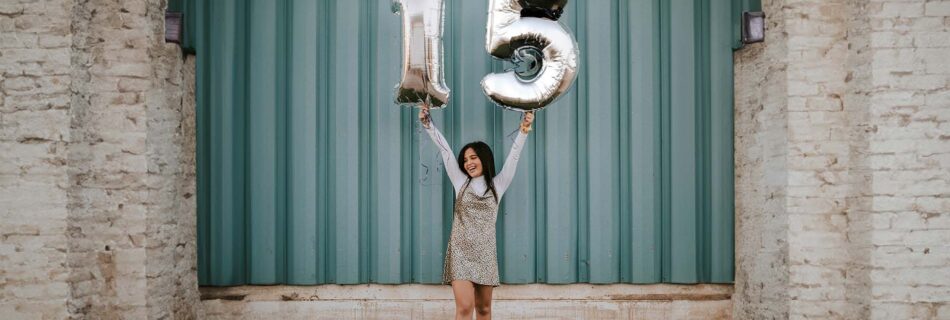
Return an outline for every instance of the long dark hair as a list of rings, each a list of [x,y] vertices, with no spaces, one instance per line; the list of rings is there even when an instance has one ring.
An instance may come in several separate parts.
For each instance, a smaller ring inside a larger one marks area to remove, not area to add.
[[[467,175],[469,175],[464,166],[464,155],[466,150],[470,148],[473,149],[475,153],[481,161],[483,172],[488,187],[497,203],[498,199],[498,196],[493,183],[493,178],[496,174],[493,154],[490,147],[485,143],[481,141],[475,141],[463,146],[457,158],[459,169]],[[473,177],[469,176],[470,180]]]

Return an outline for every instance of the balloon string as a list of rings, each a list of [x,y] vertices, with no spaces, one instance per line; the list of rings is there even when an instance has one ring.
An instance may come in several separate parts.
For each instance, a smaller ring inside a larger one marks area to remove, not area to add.
[[[428,77],[424,74],[422,78],[423,82],[423,91],[425,95],[423,104],[428,107],[425,111],[425,119],[430,127],[434,124],[428,108],[431,108],[431,96],[428,92]],[[427,159],[420,144],[419,153],[420,162],[425,169],[425,174],[421,181],[423,185],[433,185],[433,181],[435,177],[430,176],[430,167],[426,163]],[[424,124],[420,122],[420,141],[424,140],[425,128]]]
[[[427,134],[425,125],[420,121],[416,131],[419,143],[417,147],[418,152],[417,156],[420,162],[420,165],[424,170],[419,180],[420,185],[427,186],[432,185],[436,169],[430,167],[431,164],[427,162],[428,158],[425,157],[425,153],[422,144],[424,141]],[[434,125],[431,115],[428,109],[426,109],[424,118],[428,124],[430,126]],[[428,94],[426,97],[426,103],[428,106],[429,98]]]
[[[424,140],[424,125],[420,122],[417,128],[417,137],[419,138],[417,148],[417,156],[420,162],[420,166],[422,167],[423,171],[419,178],[419,184],[425,186],[429,185],[429,181],[430,169],[426,162],[425,153],[422,144]]]
[[[519,126],[512,132],[507,135],[506,134],[506,138],[510,139],[513,143],[515,140],[517,132],[521,130],[521,122],[519,122]],[[525,114],[523,112],[521,117],[522,123],[524,120]]]

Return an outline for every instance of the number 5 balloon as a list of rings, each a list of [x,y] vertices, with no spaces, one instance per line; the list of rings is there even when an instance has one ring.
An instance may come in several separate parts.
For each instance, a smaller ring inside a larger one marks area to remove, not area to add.
[[[444,0],[398,0],[393,3],[394,9],[402,13],[402,30],[403,50],[402,77],[400,83],[396,87],[396,102],[400,104],[415,105],[428,101],[433,108],[439,108],[444,107],[448,100],[450,91],[445,83],[443,68],[443,45],[442,41],[444,20]]]
[[[573,37],[557,20],[568,0],[490,0],[486,39],[486,49],[495,58],[511,60],[517,67],[504,73],[489,74],[482,79],[482,86],[485,94],[495,103],[506,108],[524,112],[542,108],[553,102],[571,88],[577,74],[578,47]]]

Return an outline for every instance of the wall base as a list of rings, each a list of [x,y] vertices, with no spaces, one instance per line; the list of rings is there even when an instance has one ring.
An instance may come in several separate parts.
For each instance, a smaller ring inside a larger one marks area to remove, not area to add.
[[[202,287],[201,319],[217,319],[448,319],[454,316],[455,307],[451,287],[443,285],[374,285],[271,286],[251,286],[220,288]],[[548,285],[530,284],[526,285],[504,285],[494,290],[493,316],[502,319],[732,319],[732,285],[593,285],[588,284]]]

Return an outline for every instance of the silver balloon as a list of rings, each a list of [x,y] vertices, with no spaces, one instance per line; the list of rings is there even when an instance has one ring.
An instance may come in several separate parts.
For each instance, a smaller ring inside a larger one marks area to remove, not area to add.
[[[415,106],[428,101],[433,108],[444,107],[448,100],[450,91],[444,80],[443,53],[442,37],[444,28],[444,0],[398,0],[393,3],[395,11],[401,12],[402,18],[403,53],[402,76],[400,83],[396,87],[396,103]]]
[[[529,111],[543,108],[556,100],[569,90],[575,79],[578,71],[578,47],[574,38],[562,24],[550,18],[522,17],[523,5],[538,6],[529,8],[526,12],[539,11],[553,14],[544,16],[558,18],[567,0],[490,0],[486,39],[486,49],[494,57],[511,61],[516,67],[503,73],[488,74],[482,81],[482,86],[485,93],[492,101],[503,107],[518,111]]]

